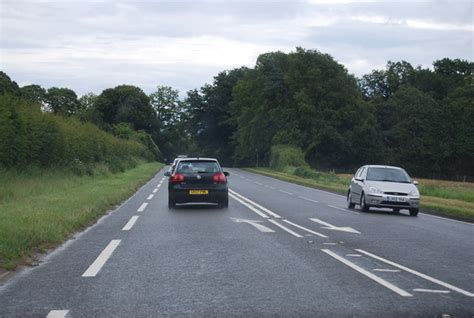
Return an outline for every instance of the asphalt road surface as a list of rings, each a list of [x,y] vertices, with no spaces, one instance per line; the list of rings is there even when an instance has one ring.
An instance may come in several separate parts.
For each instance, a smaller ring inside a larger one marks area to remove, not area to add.
[[[366,213],[345,208],[345,198],[339,195],[300,186],[236,169],[228,169],[231,194],[228,209],[223,210],[208,206],[186,206],[170,211],[167,206],[167,181],[162,171],[116,210],[48,256],[39,266],[24,271],[0,287],[0,317],[135,317],[178,316],[227,317],[231,316],[336,317],[441,317],[474,317],[474,225],[423,214],[413,218],[406,213],[394,214],[383,210]]]

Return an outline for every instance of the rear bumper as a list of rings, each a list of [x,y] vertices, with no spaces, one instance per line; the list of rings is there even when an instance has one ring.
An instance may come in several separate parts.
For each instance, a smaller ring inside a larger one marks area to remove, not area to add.
[[[402,197],[396,197],[396,199],[400,198],[404,201],[390,201],[388,197],[384,195],[378,195],[368,194],[366,198],[366,203],[373,207],[378,207],[397,208],[402,209],[419,208],[419,203],[420,201],[419,197],[406,196]],[[390,196],[391,199],[395,196]]]
[[[189,192],[192,189],[174,189],[172,188],[168,189],[170,199],[177,203],[191,203],[195,202],[197,203],[201,202],[220,203],[228,197],[228,189],[226,185],[225,187],[221,187],[213,189],[204,189],[209,191],[207,195],[190,195]],[[205,190],[202,188],[194,188],[200,190]]]

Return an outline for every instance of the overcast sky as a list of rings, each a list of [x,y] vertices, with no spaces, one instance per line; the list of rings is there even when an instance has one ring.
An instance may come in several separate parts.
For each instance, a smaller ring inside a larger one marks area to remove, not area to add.
[[[430,67],[434,60],[446,57],[473,60],[473,6],[470,0],[432,1],[356,1],[346,0],[264,1],[260,0],[246,1],[69,1],[0,0],[0,41],[1,45],[0,68],[20,85],[38,84],[46,88],[53,86],[71,88],[79,95],[91,92],[98,94],[104,89],[123,84],[137,85],[149,93],[158,85],[168,85],[180,90],[182,96],[189,90],[210,82],[219,71],[244,65],[253,67],[259,54],[271,51],[293,52],[297,46],[329,53],[352,73],[359,76],[384,67],[387,61],[405,60],[416,66]]]

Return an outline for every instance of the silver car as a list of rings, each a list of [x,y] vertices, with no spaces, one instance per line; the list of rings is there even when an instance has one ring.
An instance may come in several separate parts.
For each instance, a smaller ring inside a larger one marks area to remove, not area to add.
[[[353,209],[357,203],[363,211],[369,211],[370,207],[392,208],[394,212],[398,212],[402,209],[408,209],[411,216],[416,216],[419,211],[420,195],[417,186],[418,182],[411,179],[404,169],[392,166],[371,165],[367,165],[358,169],[351,181],[347,194],[347,204],[348,208]]]

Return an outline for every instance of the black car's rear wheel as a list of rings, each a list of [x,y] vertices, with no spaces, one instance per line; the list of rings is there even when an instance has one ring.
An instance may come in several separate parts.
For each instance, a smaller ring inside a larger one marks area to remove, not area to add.
[[[176,203],[175,202],[172,198],[173,197],[169,196],[168,201],[168,208],[170,209],[174,209],[176,207]]]
[[[228,208],[228,196],[225,197],[225,198],[220,201],[222,202],[219,202],[219,208]]]
[[[417,216],[419,211],[419,209],[417,208],[413,208],[409,210],[411,216]]]

